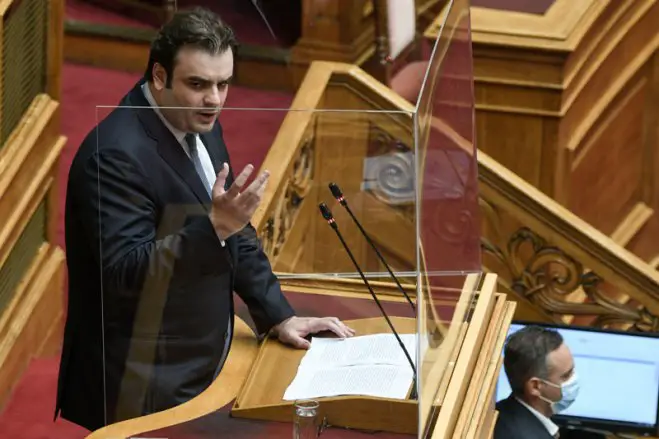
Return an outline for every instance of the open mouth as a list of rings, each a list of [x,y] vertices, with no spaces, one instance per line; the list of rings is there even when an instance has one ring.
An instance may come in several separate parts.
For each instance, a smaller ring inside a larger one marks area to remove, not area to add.
[[[218,112],[214,111],[210,111],[206,112],[199,112],[197,113],[202,119],[207,120],[211,120],[217,118],[218,114]]]

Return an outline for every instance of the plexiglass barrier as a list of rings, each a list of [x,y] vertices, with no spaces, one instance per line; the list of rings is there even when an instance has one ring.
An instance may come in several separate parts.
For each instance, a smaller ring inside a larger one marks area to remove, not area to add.
[[[474,102],[469,5],[469,0],[455,0],[448,3],[441,15],[442,25],[432,51],[416,105],[415,118],[418,187],[419,267],[418,296],[420,310],[418,331],[420,343],[421,377],[420,424],[419,437],[430,437],[433,426],[432,420],[445,390],[440,383],[447,371],[451,352],[460,342],[460,328],[469,318],[473,292],[477,289],[481,280],[480,241],[480,222],[478,204],[478,173],[474,132]],[[436,330],[437,322],[443,320],[437,311],[439,305],[448,295],[449,290],[455,294],[455,304],[447,331]],[[448,273],[469,273],[464,277],[444,276]]]
[[[380,428],[365,421],[356,426],[327,414],[325,427],[340,430],[343,437],[359,437],[375,430],[428,438],[446,386],[449,360],[459,351],[461,329],[468,320],[481,276],[476,157],[473,134],[473,102],[468,3],[455,1],[446,9],[445,24],[436,42],[417,105],[378,107],[378,91],[362,75],[350,78],[355,99],[327,85],[315,108],[271,109],[188,107],[156,107],[149,84],[137,84],[120,106],[96,106],[98,125],[83,147],[79,177],[91,181],[88,207],[96,220],[85,228],[92,253],[99,256],[100,309],[97,314],[103,342],[89,362],[102,384],[103,406],[89,408],[103,425],[188,405],[211,393],[216,405],[211,412],[200,410],[198,420],[139,436],[188,438],[221,432],[229,437],[291,437],[295,399],[318,399],[321,411],[337,398],[390,398],[415,415]],[[359,336],[384,334],[384,338],[350,338],[361,366],[349,368],[328,353],[310,374],[297,373],[310,341],[312,349],[345,330],[344,323]],[[237,133],[230,123],[240,120],[268,121],[278,126],[276,137],[255,135],[267,127],[253,124],[254,136]],[[285,419],[262,408],[284,406]],[[279,325],[294,315],[307,320]],[[258,339],[262,356],[251,359]],[[246,180],[242,172],[250,163],[254,169]],[[253,386],[237,386],[249,377]],[[265,171],[268,183],[258,189]]]

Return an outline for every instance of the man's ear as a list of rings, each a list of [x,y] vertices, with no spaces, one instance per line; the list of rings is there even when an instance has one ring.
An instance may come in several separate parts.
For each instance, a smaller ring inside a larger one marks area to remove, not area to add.
[[[153,83],[156,90],[160,91],[166,88],[167,80],[167,73],[165,69],[158,63],[154,63],[152,71]]]
[[[535,378],[531,378],[526,382],[525,387],[526,393],[529,395],[537,397],[541,396],[541,393],[540,388],[542,385],[542,381],[538,378],[533,377]]]

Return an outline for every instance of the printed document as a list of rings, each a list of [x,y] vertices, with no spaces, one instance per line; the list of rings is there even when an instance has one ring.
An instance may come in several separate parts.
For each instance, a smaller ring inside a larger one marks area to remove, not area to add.
[[[408,360],[398,342],[393,334],[374,334],[343,339],[327,338],[312,338],[311,346],[301,361],[296,376],[285,392],[283,400],[294,400],[346,395],[362,395],[398,399],[406,399],[413,383],[414,374]],[[400,336],[413,361],[416,361],[416,334],[401,334]]]

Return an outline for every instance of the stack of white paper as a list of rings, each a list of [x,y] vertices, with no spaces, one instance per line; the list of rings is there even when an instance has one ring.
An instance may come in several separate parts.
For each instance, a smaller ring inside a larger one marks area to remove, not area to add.
[[[405,399],[410,390],[414,375],[410,364],[393,334],[377,334],[343,339],[313,338],[311,346],[300,363],[296,376],[284,394],[284,400],[293,400],[345,395],[363,395],[399,399]],[[401,338],[412,359],[416,362],[416,334],[401,334]]]

